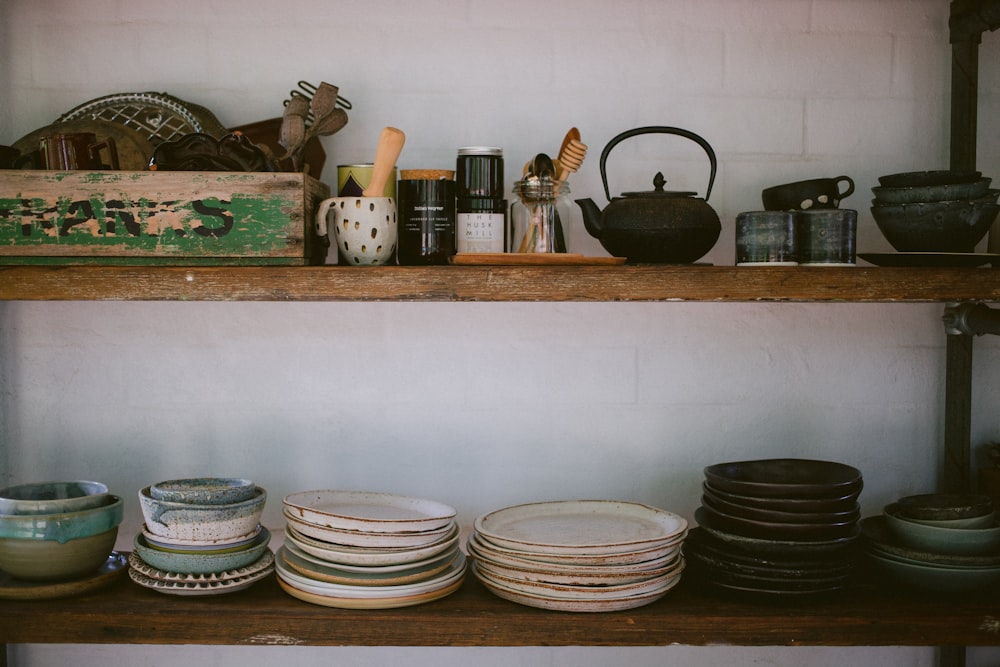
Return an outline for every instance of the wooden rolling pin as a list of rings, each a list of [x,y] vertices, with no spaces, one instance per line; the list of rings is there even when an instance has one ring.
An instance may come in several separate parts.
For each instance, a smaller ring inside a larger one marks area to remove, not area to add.
[[[384,189],[392,169],[395,165],[405,142],[405,134],[399,129],[392,127],[384,127],[380,134],[376,150],[371,179],[368,185],[363,191],[363,197],[384,197]]]

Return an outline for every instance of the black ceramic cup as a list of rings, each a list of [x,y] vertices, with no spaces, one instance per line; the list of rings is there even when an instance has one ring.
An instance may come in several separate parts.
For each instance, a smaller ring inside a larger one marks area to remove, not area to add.
[[[857,211],[850,209],[816,209],[796,212],[798,260],[800,264],[835,266],[856,265],[856,245]]]
[[[765,210],[778,211],[785,211],[815,209],[837,209],[840,201],[854,192],[855,185],[850,177],[844,175],[833,178],[819,178],[800,181],[770,187],[762,190],[762,201]],[[840,190],[843,183],[844,189]]]
[[[794,212],[782,211],[753,211],[737,214],[735,230],[736,248],[736,265],[741,266],[770,265],[797,265],[796,218]]]

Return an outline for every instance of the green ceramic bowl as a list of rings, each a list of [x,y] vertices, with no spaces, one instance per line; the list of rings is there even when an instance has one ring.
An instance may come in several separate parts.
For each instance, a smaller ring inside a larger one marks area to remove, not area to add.
[[[971,528],[954,528],[928,525],[908,520],[895,513],[891,505],[886,507],[885,515],[887,528],[900,541],[911,548],[937,554],[966,555],[978,555],[995,554],[1000,552],[1000,525],[995,520],[989,527]]]
[[[18,579],[44,581],[70,579],[96,572],[113,551],[119,528],[116,526],[97,534],[68,540],[64,542],[46,539],[0,537],[0,569]]]
[[[106,505],[84,511],[33,515],[0,515],[0,538],[52,541],[62,543],[107,532],[121,524],[123,516],[123,501],[121,497],[109,494]]]
[[[68,512],[75,512],[99,507],[108,503],[108,488],[104,483],[89,481],[50,481],[11,486],[0,490],[0,514],[9,515],[30,515],[53,514]]]
[[[134,542],[135,551],[146,564],[163,571],[186,574],[204,574],[219,573],[244,567],[257,561],[268,547],[270,536],[269,530],[263,528],[255,540],[245,547],[235,551],[225,550],[209,552],[192,552],[184,553],[159,549],[149,544],[141,533],[136,535]]]

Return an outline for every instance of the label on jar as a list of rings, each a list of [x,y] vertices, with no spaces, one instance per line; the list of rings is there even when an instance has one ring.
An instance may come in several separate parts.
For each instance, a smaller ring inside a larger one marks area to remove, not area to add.
[[[457,213],[456,218],[456,243],[457,251],[461,253],[504,253],[504,237],[505,217],[504,213],[473,212],[471,213]]]

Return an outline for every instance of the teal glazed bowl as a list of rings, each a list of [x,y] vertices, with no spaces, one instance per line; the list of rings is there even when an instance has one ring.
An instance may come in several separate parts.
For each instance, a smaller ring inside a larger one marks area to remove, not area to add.
[[[96,572],[112,553],[119,530],[116,526],[101,533],[60,542],[54,540],[9,538],[0,538],[0,569],[15,578],[31,581],[47,581],[73,579]]]
[[[955,528],[928,525],[908,520],[898,516],[895,508],[891,504],[885,508],[884,514],[889,531],[897,537],[899,541],[912,548],[932,553],[955,555],[978,555],[995,554],[1000,552],[1000,525],[994,520],[989,527]]]
[[[169,480],[157,483],[149,486],[149,494],[154,499],[164,501],[193,504],[216,505],[232,504],[249,500],[255,496],[256,488],[251,480],[239,478],[206,477]]]
[[[245,567],[257,561],[268,547],[271,535],[268,530],[263,527],[257,538],[245,548],[234,551],[227,550],[199,552],[181,552],[160,550],[150,544],[140,532],[134,539],[134,548],[139,557],[149,566],[168,572],[187,574],[205,574],[218,573]]]
[[[74,512],[96,508],[108,504],[108,488],[104,483],[89,481],[48,481],[11,486],[0,490],[0,514],[9,515],[36,515]]]
[[[109,494],[105,505],[83,511],[33,515],[0,515],[0,538],[9,538],[52,541],[62,544],[71,541],[104,533],[119,526],[123,518],[123,501],[121,497]]]

